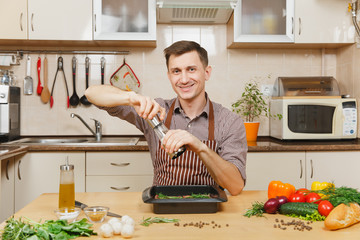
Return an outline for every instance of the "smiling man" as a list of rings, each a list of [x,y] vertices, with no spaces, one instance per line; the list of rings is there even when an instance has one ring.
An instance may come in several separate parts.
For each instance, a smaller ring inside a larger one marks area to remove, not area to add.
[[[89,101],[108,112],[111,116],[116,116],[133,124],[143,133],[148,143],[154,167],[154,185],[218,185],[226,189],[233,195],[239,194],[244,187],[246,178],[245,171],[247,147],[245,132],[243,122],[239,116],[219,104],[212,102],[205,91],[205,82],[210,79],[212,68],[208,64],[207,51],[194,41],[180,41],[173,44],[164,50],[168,72],[168,77],[177,97],[170,100],[159,98],[154,99],[132,92],[128,92],[108,85],[92,86],[87,89],[85,94]],[[152,119],[157,113],[169,129],[161,143],[145,119]],[[167,153],[171,153],[186,145],[187,151],[176,159],[170,159]]]

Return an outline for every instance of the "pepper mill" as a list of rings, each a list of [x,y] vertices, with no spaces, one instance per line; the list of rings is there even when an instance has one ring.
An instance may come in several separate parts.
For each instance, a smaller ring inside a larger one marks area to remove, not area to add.
[[[158,138],[160,139],[161,143],[162,143],[164,137],[168,131],[168,129],[163,122],[159,120],[159,119],[157,115],[151,119],[147,119],[147,121],[149,124],[154,130]],[[168,153],[171,159],[175,159],[185,152],[186,150],[185,146],[182,146],[176,151],[172,153]]]
[[[70,165],[68,164],[68,160],[67,158],[66,165],[61,165],[60,168],[60,176],[59,197],[59,208],[66,208],[70,209],[75,207],[75,197],[74,176],[74,165]]]

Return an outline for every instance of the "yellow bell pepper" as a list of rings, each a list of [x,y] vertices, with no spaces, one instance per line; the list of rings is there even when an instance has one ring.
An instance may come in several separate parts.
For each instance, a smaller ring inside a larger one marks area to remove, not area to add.
[[[335,187],[333,183],[325,182],[314,181],[311,186],[311,190],[314,191],[322,190],[326,188]],[[318,194],[322,197],[325,195],[323,194]]]

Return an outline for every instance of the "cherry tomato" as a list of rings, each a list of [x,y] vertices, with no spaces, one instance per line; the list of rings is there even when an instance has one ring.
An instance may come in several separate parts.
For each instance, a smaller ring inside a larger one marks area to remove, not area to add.
[[[318,208],[319,213],[323,216],[328,216],[329,214],[332,210],[334,208],[332,204],[327,200],[323,200],[321,201],[320,202]]]
[[[295,193],[299,193],[304,195],[304,196],[310,192],[308,189],[304,188],[302,188],[298,189]]]
[[[291,195],[288,200],[290,201],[288,202],[305,202],[305,196],[303,194],[299,193],[295,193]]]
[[[310,203],[314,203],[319,204],[321,197],[320,198],[319,194],[315,193],[312,192],[312,193],[307,194],[305,197],[306,202]]]

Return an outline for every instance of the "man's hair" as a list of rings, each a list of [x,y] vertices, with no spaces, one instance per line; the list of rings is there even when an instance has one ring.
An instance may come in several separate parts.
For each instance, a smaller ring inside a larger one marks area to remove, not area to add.
[[[197,43],[193,41],[188,41],[182,40],[184,41],[179,41],[174,43],[170,46],[164,49],[164,53],[165,55],[167,68],[169,68],[169,59],[171,55],[179,56],[186,53],[190,52],[195,51],[198,53],[200,60],[203,64],[204,68],[208,66],[208,55],[206,50]]]

